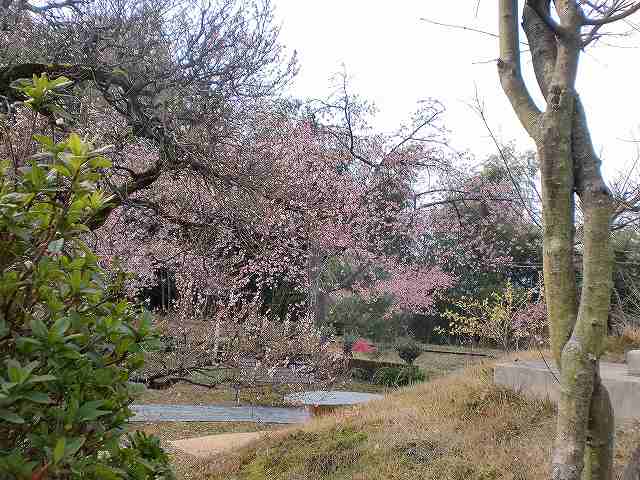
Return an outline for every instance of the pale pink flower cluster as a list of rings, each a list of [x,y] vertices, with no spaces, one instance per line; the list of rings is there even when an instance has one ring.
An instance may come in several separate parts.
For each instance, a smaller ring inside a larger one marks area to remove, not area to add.
[[[151,187],[138,192],[114,212],[96,235],[95,247],[105,259],[117,259],[137,277],[131,284],[132,292],[156,281],[154,271],[161,266],[174,270],[179,289],[193,283],[229,308],[246,301],[247,292],[257,293],[284,284],[305,295],[323,268],[310,268],[314,255],[324,259],[338,258],[357,268],[364,265],[362,276],[343,292],[353,291],[368,298],[391,296],[397,310],[430,311],[438,294],[456,284],[455,269],[464,266],[471,269],[489,265],[497,269],[511,261],[505,239],[496,238],[495,222],[520,222],[519,214],[512,206],[513,191],[507,183],[489,184],[478,177],[468,177],[454,189],[447,187],[448,195],[461,191],[467,199],[422,209],[416,195],[422,176],[435,164],[447,169],[442,149],[426,141],[410,141],[390,147],[390,136],[367,135],[357,138],[357,156],[339,140],[341,132],[332,127],[269,114],[258,108],[251,118],[254,124],[228,142],[221,142],[207,159],[201,159],[214,174],[205,176],[190,169],[167,170]],[[142,141],[122,148],[122,166],[152,165],[158,158]],[[183,142],[205,141],[206,129],[195,126],[184,134]],[[455,212],[463,209],[477,209],[472,227]],[[373,274],[374,268],[383,269],[384,275]]]

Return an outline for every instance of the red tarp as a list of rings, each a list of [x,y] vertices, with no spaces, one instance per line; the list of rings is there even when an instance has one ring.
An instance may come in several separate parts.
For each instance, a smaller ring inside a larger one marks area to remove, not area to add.
[[[371,353],[376,351],[376,347],[370,344],[365,340],[363,339],[359,339],[353,344],[352,351],[354,352],[367,353]]]

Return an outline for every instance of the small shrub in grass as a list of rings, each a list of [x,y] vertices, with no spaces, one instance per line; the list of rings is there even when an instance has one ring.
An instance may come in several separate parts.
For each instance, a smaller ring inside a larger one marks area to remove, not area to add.
[[[73,133],[66,141],[56,143],[47,137],[37,137],[44,151],[27,166],[12,169],[6,164],[0,167],[0,479],[69,479],[156,480],[173,478],[167,458],[156,439],[142,434],[124,435],[126,421],[132,414],[128,407],[140,388],[128,382],[129,376],[144,362],[140,344],[153,342],[150,315],[119,298],[120,286],[99,266],[97,258],[82,239],[88,230],[85,224],[105,206],[105,199],[95,184],[100,178],[99,170],[109,163]],[[65,81],[50,81],[45,76],[24,84],[23,92],[34,97],[33,109],[43,107],[48,92]]]
[[[410,339],[404,339],[395,344],[395,348],[400,358],[404,361],[409,365],[413,365],[413,362],[419,357],[422,352],[421,347],[417,343]]]
[[[450,454],[450,450],[448,446],[442,444],[436,440],[431,439],[402,441],[393,447],[393,452],[400,455],[405,458],[414,463],[421,464],[430,464],[439,457]]]
[[[357,335],[350,333],[348,333],[343,336],[343,351],[345,355],[350,356],[352,355],[352,351],[354,345],[358,339]]]
[[[405,366],[403,367],[384,367],[377,370],[372,379],[373,383],[393,388],[422,382],[426,380],[426,374],[419,367],[413,366]]]
[[[361,368],[355,368],[351,370],[351,377],[353,380],[360,381],[368,381],[372,378],[371,377],[370,373],[365,369]]]

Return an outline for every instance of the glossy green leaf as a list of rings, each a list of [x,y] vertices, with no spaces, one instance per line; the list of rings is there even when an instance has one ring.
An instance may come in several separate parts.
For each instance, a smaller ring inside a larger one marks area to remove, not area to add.
[[[15,413],[8,410],[2,409],[0,409],[0,419],[4,420],[10,423],[19,424],[24,424],[25,420],[20,416]]]
[[[75,437],[77,438],[70,439],[66,442],[64,455],[66,459],[67,458],[72,456],[76,454],[80,448],[85,444],[86,438],[84,437]]]
[[[78,409],[77,413],[77,417],[78,421],[85,421],[94,420],[104,415],[111,413],[111,411],[103,410],[98,409],[105,404],[105,400],[97,400],[95,401],[91,401],[84,404]]]
[[[49,374],[45,374],[47,375],[39,375],[31,376],[25,383],[29,384],[32,383],[39,383],[53,381],[57,380],[56,376]]]
[[[46,326],[42,320],[35,318],[31,320],[30,325],[32,331],[37,337],[42,338],[46,338],[49,332]]]
[[[58,464],[64,457],[65,452],[66,440],[63,436],[57,440],[55,447],[53,451],[53,462],[54,464]]]
[[[35,403],[43,404],[47,404],[52,403],[50,397],[46,393],[42,392],[30,392],[21,396],[23,397],[23,398],[31,401]]]
[[[57,337],[62,337],[71,325],[71,321],[69,317],[62,317],[56,321],[53,325],[50,330],[50,334],[51,334]]]
[[[76,133],[72,133],[69,137],[67,141],[67,145],[70,151],[76,156],[82,156],[85,152],[84,145],[80,137]]]

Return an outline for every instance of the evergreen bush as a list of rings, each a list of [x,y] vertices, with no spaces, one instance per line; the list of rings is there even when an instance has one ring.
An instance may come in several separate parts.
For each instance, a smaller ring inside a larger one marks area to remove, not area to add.
[[[60,143],[44,136],[36,137],[43,150],[25,166],[1,162],[0,172],[0,478],[29,479],[174,479],[166,456],[156,439],[139,433],[125,434],[125,424],[132,413],[129,406],[141,387],[128,381],[131,374],[143,364],[142,343],[149,344],[154,340],[150,314],[120,298],[122,274],[111,275],[104,271],[83,238],[88,232],[87,222],[101,212],[107,200],[97,186],[101,170],[110,163],[73,133]],[[25,103],[38,113],[46,104],[47,98],[65,79],[50,80],[43,76],[21,84],[20,89],[32,99]]]

